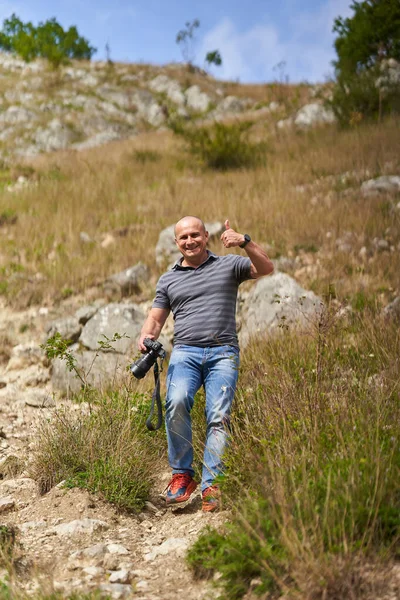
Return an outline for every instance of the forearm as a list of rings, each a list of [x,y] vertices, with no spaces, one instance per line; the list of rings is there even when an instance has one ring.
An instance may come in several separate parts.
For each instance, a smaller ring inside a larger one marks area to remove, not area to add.
[[[272,273],[274,269],[273,263],[272,262],[263,248],[253,241],[250,241],[245,247],[244,249],[251,261],[253,267],[252,272],[252,276],[255,277],[268,275]]]
[[[144,338],[149,338],[154,340],[158,339],[162,329],[169,314],[169,309],[164,309],[152,308],[148,316],[143,325],[140,336],[138,342],[138,346],[141,351],[145,351],[146,349],[143,343]]]
[[[163,324],[162,324],[150,315],[149,315],[144,323],[142,328],[140,337],[150,337],[153,339],[157,339],[159,336],[162,329]]]

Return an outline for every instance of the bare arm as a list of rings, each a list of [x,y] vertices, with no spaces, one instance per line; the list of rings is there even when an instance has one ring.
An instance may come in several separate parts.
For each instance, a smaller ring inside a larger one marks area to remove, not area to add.
[[[152,308],[142,328],[140,336],[138,343],[138,347],[140,351],[145,352],[146,348],[143,343],[143,341],[146,337],[154,340],[158,338],[167,318],[169,314],[169,309],[156,308]]]
[[[255,279],[272,273],[274,269],[272,261],[269,258],[266,252],[254,241],[250,241],[245,247],[244,249],[251,261],[251,277]],[[237,232],[230,228],[228,219],[225,223],[226,230],[221,236],[221,240],[226,248],[240,246],[245,240],[244,235]]]

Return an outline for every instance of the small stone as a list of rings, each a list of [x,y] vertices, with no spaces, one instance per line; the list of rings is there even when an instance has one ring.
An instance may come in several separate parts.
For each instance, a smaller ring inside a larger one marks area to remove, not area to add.
[[[111,234],[106,234],[100,245],[101,245],[101,247],[105,249],[115,244],[116,242],[116,241],[115,237]]]
[[[106,546],[107,550],[110,554],[125,555],[129,554],[129,552],[124,546],[120,544],[112,543],[113,544],[109,544]]]
[[[2,498],[0,498],[0,513],[8,512],[8,511],[13,509],[15,507],[15,503],[14,499],[10,496]]]
[[[169,538],[159,546],[154,548],[151,552],[147,553],[144,557],[146,561],[153,561],[156,557],[161,556],[167,555],[173,552],[179,556],[183,556],[187,549],[189,544],[188,540],[181,538]]]
[[[148,501],[146,501],[145,504],[145,508],[150,512],[154,513],[154,514],[158,512],[158,508],[155,505]]]
[[[108,571],[114,571],[118,569],[120,559],[118,555],[114,554],[107,554],[104,556],[103,563],[103,568]]]
[[[126,584],[122,584],[114,583],[116,584],[108,583],[106,584],[101,584],[99,587],[100,592],[103,592],[107,594],[111,594],[111,597],[116,600],[126,597],[130,596],[132,592],[131,586]]]
[[[83,555],[91,558],[100,557],[105,555],[107,551],[107,549],[106,545],[102,544],[97,544],[92,546],[91,546],[83,550]]]
[[[124,569],[120,569],[122,570],[114,571],[112,572],[109,578],[109,582],[112,583],[119,583],[124,584],[129,583],[130,579],[130,575],[128,570]]]
[[[79,233],[80,240],[83,244],[84,243],[88,244],[93,242],[92,238],[85,232],[83,231]]]
[[[104,574],[104,569],[100,567],[93,566],[89,566],[82,569],[82,572],[90,576],[91,577],[98,577]]]
[[[25,404],[32,407],[41,408],[49,408],[55,406],[55,402],[53,398],[49,396],[49,394],[45,392],[38,390],[32,390],[29,394],[25,399]]]
[[[109,525],[105,522],[100,520],[86,518],[88,519],[76,520],[58,525],[53,528],[53,532],[58,535],[63,536],[72,536],[81,534],[86,533],[92,533],[96,531],[108,529]]]

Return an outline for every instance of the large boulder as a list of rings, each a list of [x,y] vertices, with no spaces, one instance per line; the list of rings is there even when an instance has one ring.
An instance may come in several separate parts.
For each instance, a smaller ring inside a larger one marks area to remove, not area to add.
[[[121,354],[109,352],[98,352],[81,349],[78,344],[74,344],[69,350],[75,360],[76,367],[86,384],[97,389],[102,389],[110,385],[125,373],[126,366],[129,364],[129,359]],[[69,371],[64,360],[59,359],[55,359],[52,364],[52,369],[51,380],[53,388],[64,395],[77,394],[83,385],[83,381],[78,376],[75,371]]]
[[[242,346],[246,345],[252,336],[263,335],[272,335],[278,333],[282,328],[303,326],[321,310],[323,301],[312,292],[304,289],[292,278],[286,274],[279,272],[268,277],[258,280],[244,302],[241,315],[242,326],[239,336]]]
[[[123,354],[127,353],[139,336],[145,317],[142,311],[134,304],[125,304],[111,303],[98,310],[94,316],[87,322],[83,328],[79,341],[82,345],[91,350],[98,350],[99,346],[98,342],[113,338],[115,333],[125,337],[112,344],[114,351]]]
[[[175,225],[171,225],[166,228],[160,233],[155,252],[157,265],[163,267],[165,264],[172,265],[181,255],[175,243],[174,229]],[[205,227],[209,234],[209,239],[218,237],[224,232],[224,227],[222,223],[218,222],[211,223],[205,223]]]

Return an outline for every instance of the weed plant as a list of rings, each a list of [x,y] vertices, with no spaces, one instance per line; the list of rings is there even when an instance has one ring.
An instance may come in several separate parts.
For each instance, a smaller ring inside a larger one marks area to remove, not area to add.
[[[400,527],[400,424],[399,378],[400,335],[398,330],[372,320],[366,309],[363,318],[357,316],[344,325],[328,309],[305,336],[286,331],[279,339],[253,342],[244,355],[239,393],[232,428],[232,442],[227,457],[227,474],[222,483],[225,504],[233,510],[233,523],[222,531],[207,530],[189,552],[188,559],[196,575],[203,576],[219,571],[225,599],[241,598],[247,591],[252,580],[259,594],[292,592],[303,598],[363,597],[362,589],[372,591],[375,580],[365,574],[378,564],[399,555]]]
[[[160,436],[155,437],[146,430],[145,422],[149,412],[149,401],[142,395],[119,391],[100,396],[89,410],[86,404],[81,405],[80,409],[72,412],[66,408],[57,409],[51,419],[41,422],[35,437],[35,446],[29,468],[30,475],[38,482],[41,492],[44,493],[63,480],[66,486],[85,488],[93,492],[100,492],[106,500],[122,508],[137,511],[141,509],[148,497],[155,465],[164,452],[164,438]]]

